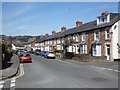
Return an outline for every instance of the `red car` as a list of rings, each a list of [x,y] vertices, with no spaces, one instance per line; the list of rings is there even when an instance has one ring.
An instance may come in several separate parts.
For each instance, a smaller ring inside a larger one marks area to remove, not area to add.
[[[32,59],[29,53],[24,53],[19,56],[20,60],[21,63],[28,62],[32,62],[31,59]]]

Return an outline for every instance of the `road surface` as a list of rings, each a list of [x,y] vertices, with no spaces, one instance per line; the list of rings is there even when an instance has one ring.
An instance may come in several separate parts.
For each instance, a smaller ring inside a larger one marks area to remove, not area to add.
[[[15,77],[11,79],[6,81],[3,85],[3,89],[6,88],[43,88],[118,88],[118,74],[117,70],[111,70],[107,68],[108,69],[103,68],[99,68],[95,66],[90,66],[92,65],[85,64],[81,62],[78,64],[79,63],[74,63],[66,61],[63,61],[55,59],[46,59],[40,56],[32,55],[32,63],[24,63],[20,65],[20,69],[19,74]]]

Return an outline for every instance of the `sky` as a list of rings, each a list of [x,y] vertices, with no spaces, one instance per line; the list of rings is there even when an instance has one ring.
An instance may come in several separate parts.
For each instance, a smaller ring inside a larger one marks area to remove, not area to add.
[[[108,11],[112,13],[117,13],[118,11],[118,3],[116,2],[2,2],[2,34],[7,35],[15,36],[20,35],[30,35],[35,36],[43,34],[51,34],[51,31],[54,30],[57,32],[59,32],[62,26],[65,26],[67,29],[72,28],[76,26],[76,21],[78,20],[84,23],[86,23],[90,21],[96,20],[96,17],[102,15],[100,14],[104,11]]]

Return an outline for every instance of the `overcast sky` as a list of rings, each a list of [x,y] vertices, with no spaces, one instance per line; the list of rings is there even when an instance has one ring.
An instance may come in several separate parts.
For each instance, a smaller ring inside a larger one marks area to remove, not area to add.
[[[58,32],[62,26],[65,26],[67,28],[71,28],[75,27],[75,22],[78,20],[84,22],[82,23],[86,23],[90,21],[95,20],[97,16],[99,16],[102,12],[107,10],[108,11],[112,13],[117,13],[118,11],[118,3],[116,2],[94,2],[48,2],[50,3],[46,2],[3,2],[2,5],[2,33],[5,35],[10,35],[14,36],[19,35],[36,35],[47,34],[45,33],[51,34],[52,29],[53,30],[55,30]]]

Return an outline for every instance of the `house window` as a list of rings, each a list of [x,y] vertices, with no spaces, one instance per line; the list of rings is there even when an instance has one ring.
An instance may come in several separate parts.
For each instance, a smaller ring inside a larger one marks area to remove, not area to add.
[[[80,41],[79,40],[79,35],[77,33],[76,38],[76,42]]]
[[[106,38],[106,39],[110,39],[110,34],[109,30],[106,30],[105,32],[106,36],[105,34]]]
[[[85,41],[86,39],[86,33],[84,33],[86,32],[82,33],[82,41]]]
[[[96,55],[97,53],[96,46],[97,45],[93,46],[93,54]]]
[[[86,45],[82,45],[81,43],[80,48],[80,54],[84,54],[88,52],[87,51]]]
[[[95,35],[94,39],[97,40],[99,40],[99,31],[97,31],[99,30],[95,31],[94,35]]]
[[[83,45],[80,45],[80,54],[84,53],[83,52]]]
[[[109,17],[111,16],[107,15],[102,15],[101,17],[100,15],[97,19],[97,25],[100,24],[104,23],[109,22]]]

